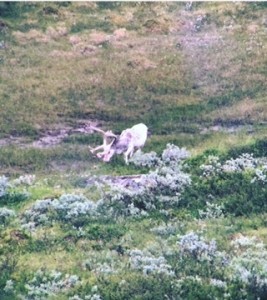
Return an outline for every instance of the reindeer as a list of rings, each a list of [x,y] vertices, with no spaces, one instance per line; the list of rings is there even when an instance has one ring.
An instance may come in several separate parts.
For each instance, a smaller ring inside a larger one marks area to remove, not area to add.
[[[114,154],[124,154],[124,159],[127,165],[128,164],[129,158],[133,155],[135,151],[142,148],[146,142],[148,129],[146,125],[142,123],[135,125],[131,128],[125,129],[120,135],[116,135],[111,131],[104,131],[98,128],[91,126],[90,128],[102,134],[103,136],[103,144],[95,148],[89,147],[90,151],[94,153],[103,148],[103,151],[96,154],[98,158],[99,158],[106,162],[110,161]]]

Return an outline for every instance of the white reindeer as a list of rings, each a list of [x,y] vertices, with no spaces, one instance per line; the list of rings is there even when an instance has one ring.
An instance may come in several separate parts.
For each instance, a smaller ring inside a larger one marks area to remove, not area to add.
[[[94,153],[99,150],[103,148],[103,152],[97,153],[97,157],[108,163],[114,154],[124,154],[124,158],[127,165],[128,161],[135,151],[142,148],[146,142],[148,129],[146,125],[141,123],[136,125],[131,128],[124,130],[120,135],[116,135],[111,131],[104,132],[104,131],[98,128],[91,126],[91,130],[92,129],[99,132],[103,135],[103,144],[95,148],[89,147],[91,152]]]

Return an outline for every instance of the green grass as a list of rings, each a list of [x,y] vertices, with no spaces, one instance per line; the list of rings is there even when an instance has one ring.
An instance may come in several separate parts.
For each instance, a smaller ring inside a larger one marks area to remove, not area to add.
[[[1,161],[0,163],[2,174],[14,174],[38,172],[42,173],[42,171],[49,172],[54,168],[56,169],[56,165],[66,167],[70,169],[72,166],[75,170],[75,164],[84,163],[84,168],[88,168],[93,161],[95,160],[89,151],[87,147],[79,147],[79,145],[70,145],[66,144],[65,146],[61,146],[51,149],[20,148],[13,146],[5,146],[0,149],[0,157]]]
[[[36,135],[39,127],[47,127],[70,117],[74,121],[79,118],[96,118],[110,123],[116,128],[121,128],[140,119],[147,123],[154,132],[163,135],[167,132],[176,132],[178,128],[186,133],[192,123],[225,122],[220,118],[210,118],[210,113],[232,105],[245,98],[256,98],[264,94],[265,89],[264,78],[259,76],[264,73],[264,51],[258,45],[252,50],[253,56],[243,48],[245,43],[249,48],[250,37],[244,29],[242,36],[223,36],[226,47],[226,58],[222,60],[212,44],[207,50],[196,47],[196,54],[202,57],[207,51],[209,60],[202,62],[213,67],[211,77],[204,76],[204,85],[197,82],[202,80],[195,72],[197,61],[190,63],[187,56],[186,49],[179,51],[173,46],[171,37],[163,36],[160,46],[149,41],[156,34],[148,32],[123,40],[121,44],[131,43],[132,47],[125,52],[112,43],[106,48],[97,49],[94,54],[95,62],[89,57],[80,56],[71,46],[68,40],[69,35],[76,35],[84,40],[95,26],[100,31],[104,31],[100,23],[107,8],[103,5],[104,12],[92,6],[87,7],[90,17],[86,19],[84,11],[77,5],[61,6],[57,4],[35,6],[18,4],[20,18],[8,20],[13,29],[4,35],[10,42],[12,46],[8,48],[3,57],[3,81],[1,101],[5,107],[5,113],[0,114],[0,122],[3,134],[23,134],[31,136]],[[143,5],[132,8],[137,11],[133,18],[153,18],[157,10],[161,9],[160,5]],[[70,26],[69,20],[64,20],[64,15],[70,9],[84,20]],[[67,34],[55,39],[47,31],[49,27],[61,28],[66,27]],[[67,59],[63,56],[55,57],[49,55],[53,50],[64,51],[74,54]],[[239,66],[240,59],[243,61],[240,72],[231,74],[231,70]],[[138,60],[140,56],[138,49],[141,42],[143,44],[142,55],[145,60]],[[12,31],[22,31],[24,36],[11,35]],[[24,22],[30,15],[33,20],[32,25]],[[261,30],[255,38],[262,43]],[[109,26],[110,34],[119,25]],[[248,17],[245,8],[240,19]],[[211,91],[216,80],[217,92]],[[221,75],[229,69],[230,77]],[[116,5],[116,9],[123,10],[127,7]],[[30,29],[36,29],[37,33],[30,35]],[[223,5],[215,4],[216,8],[223,9]],[[199,6],[195,6],[193,13],[197,13]],[[260,14],[262,10],[258,9],[253,14]],[[42,38],[46,38],[49,42],[41,42]],[[91,44],[85,40],[82,45]],[[180,6],[174,7],[179,13]],[[249,68],[251,77],[246,75]],[[19,27],[20,21],[25,29]],[[150,69],[149,64],[157,66]],[[169,14],[167,6],[165,14]],[[149,38],[146,43],[144,38]],[[58,19],[52,17],[58,15]]]

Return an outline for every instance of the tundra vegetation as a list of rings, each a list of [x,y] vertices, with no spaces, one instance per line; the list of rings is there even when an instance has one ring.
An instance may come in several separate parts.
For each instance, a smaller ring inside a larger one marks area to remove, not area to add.
[[[4,300],[66,299],[70,300],[185,299],[267,299],[267,157],[266,52],[267,8],[265,2],[150,2],[0,2],[0,129],[0,298]],[[81,130],[91,124],[105,130],[110,129],[117,134],[137,123],[145,123],[152,134],[142,151],[137,151],[126,166],[122,157],[114,156],[108,164],[90,154],[88,146],[95,147],[103,142],[99,135]]]

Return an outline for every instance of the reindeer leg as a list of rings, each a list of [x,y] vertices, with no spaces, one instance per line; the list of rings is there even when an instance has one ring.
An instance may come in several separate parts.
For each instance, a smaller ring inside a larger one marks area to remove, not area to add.
[[[127,150],[124,154],[125,163],[128,165],[129,164],[128,160],[130,156],[131,157],[133,154],[134,147],[131,145],[130,144]]]

